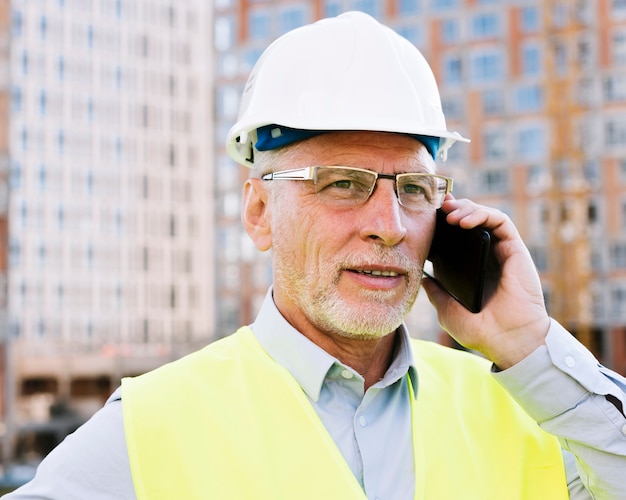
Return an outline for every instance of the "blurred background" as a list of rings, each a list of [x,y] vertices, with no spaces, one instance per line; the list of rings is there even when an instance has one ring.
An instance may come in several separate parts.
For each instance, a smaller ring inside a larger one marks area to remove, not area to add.
[[[300,25],[349,10],[363,10],[404,35],[424,53],[437,77],[449,127],[472,139],[470,145],[456,144],[439,170],[455,178],[455,193],[502,209],[514,219],[532,253],[541,275],[550,313],[573,332],[606,366],[626,374],[626,0],[0,0],[0,422],[2,481],[7,489],[30,478],[40,458],[98,409],[124,376],[139,374],[188,353],[252,321],[272,278],[268,256],[255,251],[239,223],[240,185],[248,173],[225,156],[224,135],[236,119],[239,97],[252,66],[271,40]],[[408,320],[413,335],[449,344],[427,300],[421,295]]]

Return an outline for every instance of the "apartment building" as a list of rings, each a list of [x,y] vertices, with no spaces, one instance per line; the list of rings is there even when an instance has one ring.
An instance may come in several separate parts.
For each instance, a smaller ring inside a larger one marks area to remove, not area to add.
[[[246,173],[229,161],[221,144],[236,115],[239,96],[249,72],[267,43],[294,27],[349,10],[363,10],[404,35],[427,56],[438,80],[449,127],[472,139],[471,145],[456,145],[439,170],[454,177],[456,196],[467,196],[502,209],[515,220],[534,257],[546,290],[546,301],[552,314],[567,326],[609,366],[626,374],[626,4],[625,0],[373,0],[249,1],[215,0],[216,97],[216,168],[218,177],[216,215],[219,244],[217,254],[217,292],[221,302],[216,331],[223,336],[253,318],[272,276],[267,257],[254,254],[238,225],[239,182]],[[409,322],[418,336],[437,338],[440,333],[432,311],[421,296]]]
[[[30,431],[51,431],[50,442],[93,413],[126,375],[142,373],[213,339],[214,296],[213,267],[213,177],[211,5],[203,0],[180,2],[172,0],[18,0],[2,3],[1,63],[0,126],[0,154],[0,242],[8,220],[8,264],[0,253],[2,337],[6,348],[4,394],[5,459],[14,445],[20,458],[46,449],[31,449],[19,439]]]

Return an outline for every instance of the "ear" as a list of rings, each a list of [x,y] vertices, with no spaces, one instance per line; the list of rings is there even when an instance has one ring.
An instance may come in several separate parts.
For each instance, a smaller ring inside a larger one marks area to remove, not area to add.
[[[259,179],[253,178],[247,180],[243,187],[242,221],[245,229],[257,248],[261,251],[266,251],[270,249],[272,245],[270,218],[270,212],[268,204],[268,193],[263,185],[263,181]]]

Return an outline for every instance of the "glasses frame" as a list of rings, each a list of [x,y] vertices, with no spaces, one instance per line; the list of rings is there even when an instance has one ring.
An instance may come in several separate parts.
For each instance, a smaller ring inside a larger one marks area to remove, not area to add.
[[[365,203],[371,196],[375,190],[379,179],[389,179],[394,181],[396,195],[400,204],[405,207],[410,209],[413,207],[407,207],[402,203],[400,194],[398,191],[398,179],[407,176],[414,176],[431,177],[445,181],[445,191],[442,198],[451,193],[453,186],[453,178],[437,174],[418,172],[413,172],[394,174],[385,174],[362,168],[334,165],[332,166],[311,166],[302,168],[285,170],[267,173],[261,176],[261,179],[266,181],[273,180],[311,180],[315,181],[317,170],[322,169],[340,168],[355,171],[367,172],[369,174],[374,174],[375,178],[367,197],[362,203]]]

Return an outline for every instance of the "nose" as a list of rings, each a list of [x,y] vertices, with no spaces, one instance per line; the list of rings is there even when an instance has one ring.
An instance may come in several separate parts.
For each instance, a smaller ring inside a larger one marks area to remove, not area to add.
[[[393,246],[403,241],[407,233],[407,229],[404,222],[405,215],[397,197],[394,180],[390,179],[379,178],[371,196],[361,208],[362,225],[361,230],[361,236],[363,239],[374,240],[389,246]]]

